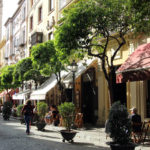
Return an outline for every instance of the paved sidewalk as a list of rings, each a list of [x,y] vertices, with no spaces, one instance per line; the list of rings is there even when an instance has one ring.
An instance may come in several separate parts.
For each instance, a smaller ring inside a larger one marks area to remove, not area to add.
[[[110,141],[112,140],[108,137],[106,140],[106,135],[104,131],[104,128],[94,128],[88,129],[82,128],[78,130],[75,130],[78,132],[74,139],[74,142],[77,143],[83,144],[86,143],[93,144],[97,146],[100,146],[105,147],[106,150],[109,150],[109,146],[105,143]],[[31,127],[31,130],[32,134],[36,133],[36,134],[38,133],[40,135],[46,135],[46,134],[48,135],[50,131],[51,138],[52,137],[54,137],[54,139],[57,137],[59,137],[59,142],[63,141],[62,140],[62,138],[59,131],[65,128],[63,127],[58,127],[51,125],[46,125],[45,130],[45,132],[37,131],[37,128],[34,126]],[[136,150],[149,150],[150,148],[150,142],[149,145],[146,142],[144,145],[140,145],[136,147]],[[16,120],[15,117],[14,120]]]
[[[103,128],[95,128],[87,129],[89,130],[82,128],[84,129],[75,130],[78,132],[75,138],[74,137],[74,142],[79,141],[85,141],[87,142],[95,145],[98,146],[106,147],[106,149],[109,149],[109,146],[105,143],[111,141],[111,140],[108,136],[106,139],[105,129]],[[144,145],[142,144],[137,146],[135,150],[149,150],[150,148],[150,143],[145,143]],[[50,125],[48,125],[47,124],[46,129],[51,130],[53,130],[59,132],[61,129],[65,129],[62,127],[57,127]]]

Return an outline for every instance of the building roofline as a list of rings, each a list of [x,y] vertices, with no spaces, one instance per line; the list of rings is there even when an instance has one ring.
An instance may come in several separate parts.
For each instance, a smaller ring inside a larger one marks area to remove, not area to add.
[[[25,1],[26,0],[19,0],[18,3],[19,6],[21,3]]]
[[[10,20],[11,22],[12,17],[9,17],[6,21],[4,25],[5,27],[7,25]]]
[[[5,23],[4,26],[8,25],[7,24],[10,20],[11,19],[15,17],[15,16],[18,12],[21,6],[21,2],[25,1],[23,0],[19,0],[17,9],[16,10],[13,14],[11,18],[10,16]]]

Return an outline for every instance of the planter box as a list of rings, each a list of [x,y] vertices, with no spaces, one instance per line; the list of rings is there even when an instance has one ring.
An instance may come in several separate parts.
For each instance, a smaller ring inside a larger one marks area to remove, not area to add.
[[[71,143],[73,143],[73,139],[75,136],[77,132],[72,130],[71,131],[65,130],[61,130],[60,132],[63,138],[64,139],[61,141],[65,142],[65,140],[66,140]]]

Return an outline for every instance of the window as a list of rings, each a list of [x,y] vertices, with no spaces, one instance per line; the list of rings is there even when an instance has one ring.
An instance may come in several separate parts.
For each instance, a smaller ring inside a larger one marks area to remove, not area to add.
[[[53,33],[51,31],[48,35],[48,40],[52,40],[53,38]]]
[[[10,56],[10,53],[9,44],[7,44],[7,53],[8,55],[6,56]]]
[[[129,51],[129,55],[133,53],[135,49],[134,43],[132,41],[129,45],[130,47]]]
[[[9,39],[9,27],[7,27],[7,42]]]
[[[23,31],[23,41],[22,41],[24,45],[25,43],[25,28]]]
[[[59,9],[61,9],[70,2],[73,0],[59,0]]]
[[[38,10],[38,22],[41,22],[42,20],[42,5]]]
[[[52,11],[54,8],[54,0],[49,0],[49,11]]]
[[[26,12],[26,7],[24,7],[22,11],[22,16],[23,22],[25,20]]]
[[[34,30],[33,29],[33,16],[31,16],[30,19],[30,31]]]

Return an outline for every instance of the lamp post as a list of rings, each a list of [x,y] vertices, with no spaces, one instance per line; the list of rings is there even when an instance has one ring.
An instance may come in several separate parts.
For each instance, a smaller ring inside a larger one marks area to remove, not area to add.
[[[71,65],[71,69],[73,81],[72,95],[72,101],[74,105],[75,103],[75,72],[76,72],[78,67],[76,62],[75,61],[74,59]]]

